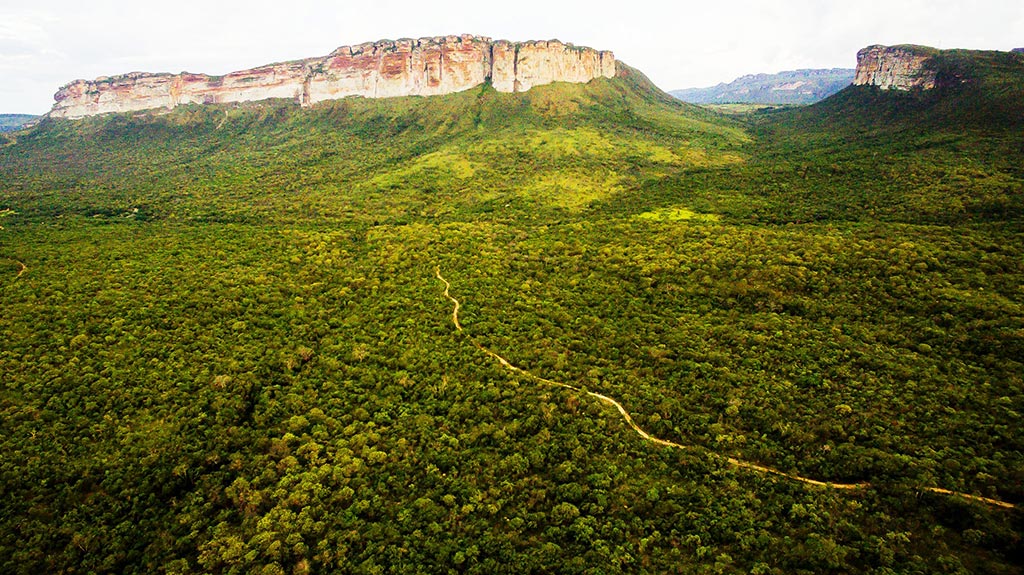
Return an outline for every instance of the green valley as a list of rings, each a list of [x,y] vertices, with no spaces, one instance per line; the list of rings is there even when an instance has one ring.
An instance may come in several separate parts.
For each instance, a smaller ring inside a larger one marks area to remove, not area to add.
[[[952,51],[937,56],[942,87],[904,92],[854,85],[813,106],[727,115],[677,101],[621,63],[617,77],[502,94],[489,85],[446,96],[339,100],[305,108],[283,100],[43,121],[29,130],[0,135],[0,571],[7,573],[1022,573],[1024,480],[1024,54]]]

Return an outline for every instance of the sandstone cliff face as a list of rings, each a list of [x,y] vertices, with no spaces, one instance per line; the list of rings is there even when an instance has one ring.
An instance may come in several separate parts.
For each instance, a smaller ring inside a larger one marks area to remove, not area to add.
[[[61,88],[55,96],[56,103],[49,116],[72,119],[114,112],[126,112],[162,108],[170,109],[181,104],[233,103],[278,98],[292,99],[307,107],[322,101],[354,96],[373,98],[440,95],[467,90],[490,80],[497,91],[517,92],[553,82],[584,83],[599,77],[612,78],[616,73],[613,53],[553,41],[514,43],[475,36],[463,35],[412,40],[386,41],[341,47],[325,57],[275,64],[216,77],[199,74],[153,74],[136,72],[113,77],[102,77],[92,81],[78,80]]]
[[[934,51],[919,46],[889,46],[873,45],[859,51],[857,55],[857,65],[853,84],[877,86],[883,89],[911,90],[915,88],[930,89],[936,87],[936,72],[926,67],[926,62],[932,58]]]
[[[515,43],[500,41],[493,45],[493,65],[492,82],[495,89],[501,92],[515,92],[526,91],[533,87],[547,84],[558,81],[578,83],[585,83],[596,77],[615,77],[615,62],[612,54],[553,41]]]

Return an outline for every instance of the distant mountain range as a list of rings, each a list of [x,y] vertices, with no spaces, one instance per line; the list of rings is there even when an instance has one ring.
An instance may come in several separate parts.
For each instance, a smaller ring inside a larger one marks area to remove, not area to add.
[[[0,132],[13,131],[19,129],[38,116],[23,114],[0,114]]]
[[[810,104],[821,100],[839,91],[852,83],[854,76],[854,69],[835,68],[831,69],[807,69],[781,72],[777,74],[757,74],[743,76],[729,83],[721,83],[713,87],[684,89],[671,91],[670,94],[686,102],[700,104],[735,103],[778,104]]]

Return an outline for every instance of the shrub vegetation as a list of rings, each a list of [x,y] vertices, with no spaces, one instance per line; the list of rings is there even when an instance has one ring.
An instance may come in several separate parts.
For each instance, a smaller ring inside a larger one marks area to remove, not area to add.
[[[11,573],[529,573],[777,573],[1022,572],[1021,512],[924,491],[929,486],[1024,503],[1024,282],[1021,56],[944,52],[941,64],[969,81],[931,93],[894,94],[853,87],[816,106],[729,117],[676,102],[627,67],[618,78],[500,95],[488,87],[445,97],[338,101],[303,111],[287,103],[179,108],[171,112],[43,122],[0,148],[0,490],[0,571]],[[616,397],[650,433],[694,448],[673,451],[645,442],[610,408],[587,397],[513,374],[472,345],[476,340],[536,374]],[[852,493],[816,488],[730,466],[717,453],[828,481],[870,481],[872,488]],[[434,266],[452,282],[466,332],[456,333]]]

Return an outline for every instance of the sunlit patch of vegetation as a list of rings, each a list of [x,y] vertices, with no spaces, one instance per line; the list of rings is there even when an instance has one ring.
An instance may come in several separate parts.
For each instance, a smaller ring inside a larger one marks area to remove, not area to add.
[[[388,188],[400,187],[404,184],[415,183],[418,178],[427,178],[441,180],[453,179],[460,181],[464,181],[474,176],[477,168],[469,158],[462,155],[446,152],[433,152],[416,159],[409,166],[375,176],[368,182],[377,187]]]
[[[577,213],[587,207],[595,200],[602,199],[621,190],[620,179],[612,172],[597,175],[580,171],[566,171],[542,174],[518,190],[519,195],[522,199],[544,205],[560,207]]]
[[[691,220],[705,222],[716,222],[721,220],[720,216],[713,214],[698,213],[683,207],[674,207],[670,208],[665,208],[638,214],[637,218],[655,221],[686,221]]]

